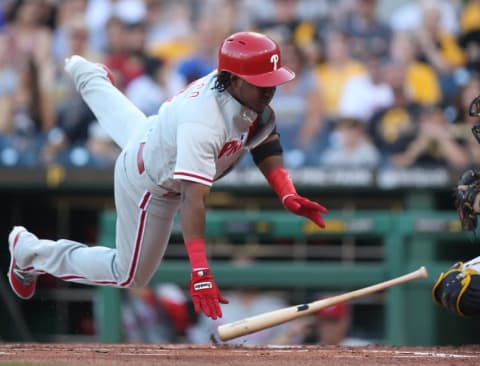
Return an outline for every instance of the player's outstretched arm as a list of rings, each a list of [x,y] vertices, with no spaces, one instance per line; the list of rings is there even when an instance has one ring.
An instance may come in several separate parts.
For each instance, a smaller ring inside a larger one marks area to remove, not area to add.
[[[227,304],[228,302],[221,294],[213,278],[208,264],[204,237],[206,212],[205,205],[205,201],[210,189],[208,186],[193,182],[186,181],[182,181],[181,213],[181,217],[184,239],[192,270],[190,284],[190,291],[196,314],[202,312],[206,315],[214,320],[222,316],[220,304]]]
[[[283,160],[281,154],[272,154],[258,162],[257,165],[265,177],[280,199],[285,208],[294,214],[306,217],[323,229],[325,224],[321,214],[327,213],[327,209],[318,203],[301,196],[297,193],[293,182],[283,164]],[[278,143],[278,137],[274,134],[264,144]]]

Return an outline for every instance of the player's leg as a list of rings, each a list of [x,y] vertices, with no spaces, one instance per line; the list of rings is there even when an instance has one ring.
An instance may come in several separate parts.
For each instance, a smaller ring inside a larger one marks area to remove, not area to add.
[[[147,283],[161,261],[167,245],[174,217],[179,206],[178,200],[156,200],[147,192],[142,192],[142,185],[135,184],[127,177],[124,162],[126,152],[122,152],[118,160],[115,169],[115,200],[117,207],[117,217],[116,248],[109,248],[102,246],[90,246],[70,240],[62,239],[55,241],[51,240],[39,239],[33,234],[26,232],[20,234],[12,255],[21,274],[33,276],[39,274],[48,273],[63,280],[87,284],[108,285],[121,287],[136,286],[141,286]]]
[[[100,65],[89,61],[79,56],[73,56],[66,61],[65,69],[72,77],[83,99],[89,107],[99,122],[102,127],[121,148],[125,147],[130,138],[134,136],[139,130],[143,131],[147,120],[146,116],[111,83],[104,68]]]
[[[99,284],[116,286],[118,282],[112,267],[116,257],[116,250],[102,246],[92,246],[66,239],[52,240],[40,239],[28,232],[23,232],[18,235],[15,246],[11,252],[12,260],[18,268],[17,274],[32,276],[38,274],[47,273],[64,280],[88,284]],[[116,162],[115,175],[119,175],[123,168],[124,153],[122,153]],[[140,210],[134,201],[130,205],[132,221]],[[12,287],[17,294],[22,291],[17,291],[11,280]],[[122,196],[126,199],[132,200],[132,196]],[[125,202],[121,205],[125,207],[129,204]],[[124,225],[134,225],[128,222]]]
[[[148,283],[160,264],[166,250],[173,222],[174,214],[177,210],[178,204],[171,200],[166,200],[162,207],[164,215],[152,212],[149,209],[141,208],[138,216],[136,228],[126,226],[126,220],[119,216],[117,222],[116,234],[117,236],[117,253],[113,266],[120,287],[143,287]],[[146,191],[143,203],[150,204],[152,196]],[[133,239],[126,239],[132,237],[130,232],[133,228],[135,234]]]
[[[117,211],[116,238],[117,253],[113,265],[114,270],[119,281],[118,285],[122,287],[141,287],[148,282],[161,262],[168,243],[175,215],[179,207],[179,199],[165,199],[154,196],[144,188],[145,184],[140,183],[148,179],[145,175],[130,169],[126,175],[120,171],[116,178],[115,199]],[[128,161],[135,158],[135,149],[129,149],[125,152],[128,167]],[[133,210],[130,203],[134,199],[138,211]],[[127,199],[125,195],[130,195],[133,199]]]
[[[117,282],[112,273],[111,263],[113,262],[116,250],[101,246],[88,247],[88,245],[67,239],[54,240],[40,239],[28,231],[24,231],[18,236],[18,240],[14,251],[11,252],[17,267],[17,274],[32,276],[48,273],[62,280],[87,284],[109,285],[116,286]]]

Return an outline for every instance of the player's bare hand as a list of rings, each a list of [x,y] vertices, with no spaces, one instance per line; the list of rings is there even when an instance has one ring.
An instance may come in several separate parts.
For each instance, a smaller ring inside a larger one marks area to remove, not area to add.
[[[303,216],[308,218],[320,227],[325,229],[325,224],[321,214],[329,212],[326,208],[318,203],[296,194],[293,194],[286,197],[283,203],[285,208],[296,215]]]
[[[220,304],[228,304],[229,301],[222,296],[211,274],[209,269],[203,269],[201,270],[193,271],[191,275],[190,290],[195,311],[198,315],[201,311],[207,316],[214,320],[222,317],[222,313]]]

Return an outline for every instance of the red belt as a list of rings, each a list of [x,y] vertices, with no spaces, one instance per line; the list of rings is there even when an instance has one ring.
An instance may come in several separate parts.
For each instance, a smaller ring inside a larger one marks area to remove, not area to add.
[[[137,153],[137,166],[139,174],[141,174],[145,171],[143,157],[143,150],[145,143],[143,142],[144,143],[140,143]]]

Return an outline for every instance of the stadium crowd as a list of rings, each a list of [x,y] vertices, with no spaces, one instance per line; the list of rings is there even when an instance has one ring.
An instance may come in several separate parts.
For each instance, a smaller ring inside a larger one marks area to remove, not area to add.
[[[402,1],[385,16],[378,11],[385,0],[201,0],[3,0],[0,5],[0,166],[38,166],[52,164],[101,167],[111,166],[119,150],[101,129],[63,70],[64,58],[74,53],[105,64],[114,72],[117,86],[146,114],[155,113],[161,103],[191,81],[215,69],[217,47],[225,36],[239,30],[256,30],[273,36],[282,46],[284,61],[298,74],[294,81],[279,88],[273,102],[288,167],[315,166],[393,168],[419,166],[461,169],[480,163],[476,142],[470,132],[470,126],[477,121],[468,116],[466,109],[471,98],[480,93],[480,0],[436,0]],[[242,166],[247,167],[252,163],[248,157]]]

